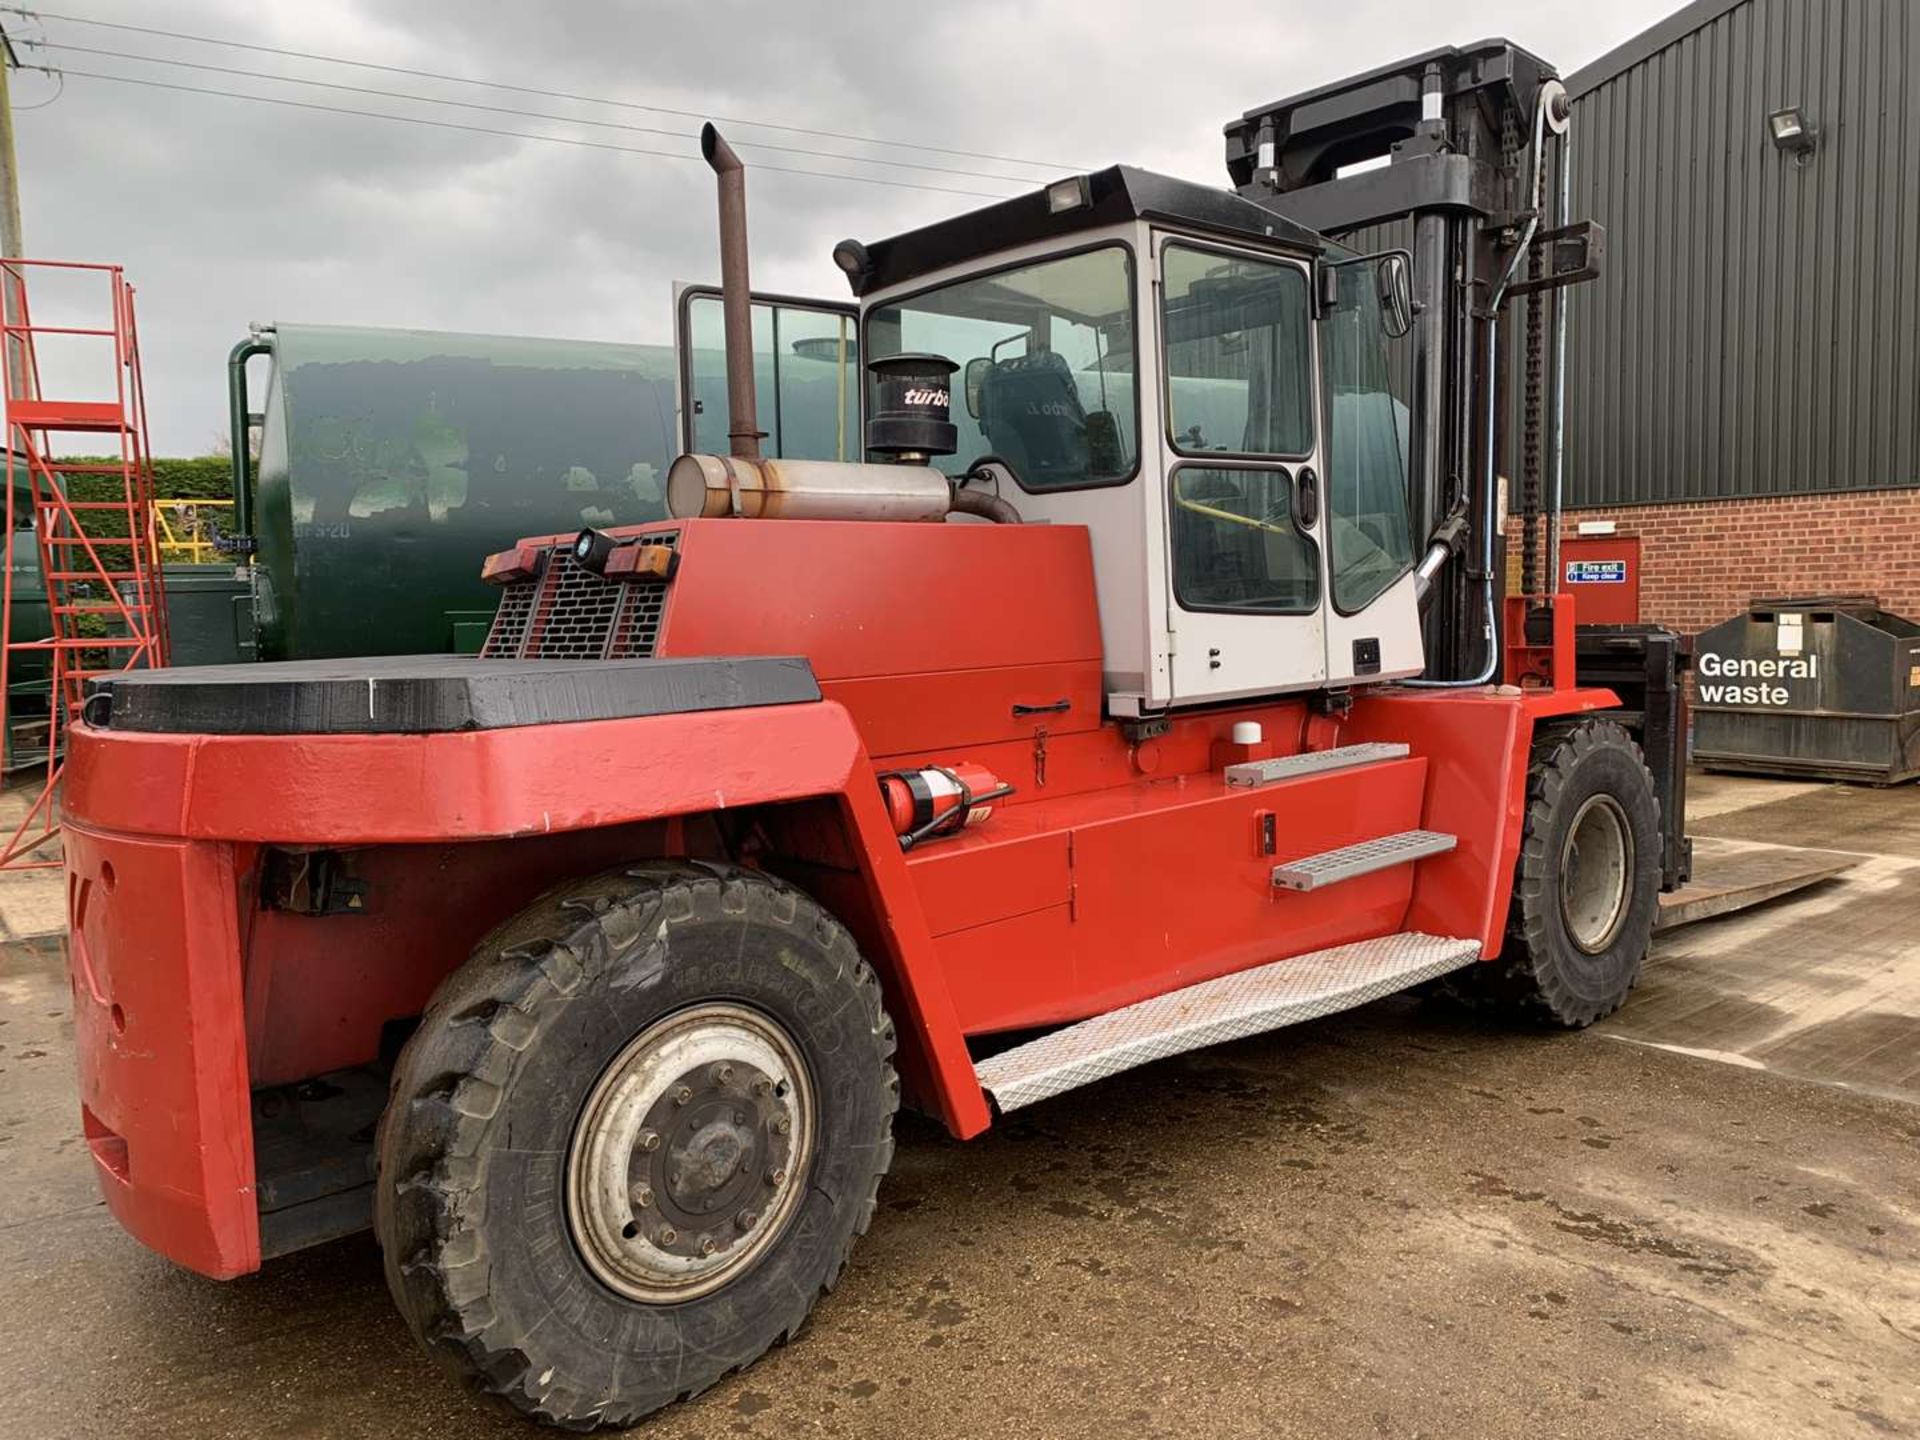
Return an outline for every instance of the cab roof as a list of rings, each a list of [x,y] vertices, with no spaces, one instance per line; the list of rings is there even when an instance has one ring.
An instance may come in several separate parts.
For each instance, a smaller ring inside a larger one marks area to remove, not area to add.
[[[1328,247],[1326,237],[1232,192],[1128,166],[1116,165],[1087,174],[1089,203],[1059,214],[1051,213],[1045,188],[870,244],[867,269],[851,278],[855,295],[864,297],[961,263],[1019,247],[1133,220],[1151,220],[1182,228],[1318,255]]]

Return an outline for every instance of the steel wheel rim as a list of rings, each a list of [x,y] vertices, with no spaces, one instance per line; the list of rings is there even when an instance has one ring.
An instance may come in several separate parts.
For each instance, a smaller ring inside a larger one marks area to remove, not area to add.
[[[773,1245],[798,1206],[816,1145],[817,1115],[812,1085],[797,1044],[783,1027],[762,1012],[731,1002],[692,1006],[654,1023],[624,1047],[598,1078],[581,1111],[568,1147],[566,1181],[567,1216],[577,1251],[591,1272],[614,1292],[643,1303],[675,1303],[708,1294],[745,1272]]]
[[[1630,905],[1635,850],[1631,828],[1619,802],[1611,795],[1599,794],[1589,797],[1576,812],[1563,844],[1560,868],[1560,900],[1563,923],[1572,942],[1586,954],[1597,954],[1609,948],[1623,928]]]

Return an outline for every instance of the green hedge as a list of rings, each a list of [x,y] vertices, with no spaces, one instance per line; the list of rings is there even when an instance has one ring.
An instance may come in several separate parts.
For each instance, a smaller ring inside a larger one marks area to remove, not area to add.
[[[154,491],[156,499],[189,498],[226,500],[231,494],[230,461],[222,455],[180,458],[157,457],[151,462],[155,480]],[[68,477],[67,492],[73,500],[103,501],[120,499],[123,485],[118,475],[82,475]],[[106,512],[91,512],[87,524],[88,533],[108,539],[126,533],[120,517]],[[68,463],[117,464],[118,457],[64,457]]]
[[[156,458],[152,461],[156,496],[162,499],[189,497],[208,499],[225,499],[231,496],[231,462],[227,456],[208,455],[182,458]]]

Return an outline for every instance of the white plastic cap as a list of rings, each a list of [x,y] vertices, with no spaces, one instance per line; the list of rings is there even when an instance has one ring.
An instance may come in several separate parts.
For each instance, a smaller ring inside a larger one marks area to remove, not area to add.
[[[1233,744],[1246,746],[1260,743],[1264,737],[1261,724],[1256,721],[1239,721],[1232,726],[1231,739]]]

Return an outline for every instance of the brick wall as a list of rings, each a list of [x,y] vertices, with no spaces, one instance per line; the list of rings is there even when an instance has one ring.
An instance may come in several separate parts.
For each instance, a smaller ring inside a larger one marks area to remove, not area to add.
[[[1618,534],[1639,537],[1641,553],[1641,618],[1692,634],[1739,612],[1752,596],[1857,593],[1877,595],[1887,610],[1920,621],[1920,486],[1901,489],[1804,497],[1728,500],[1572,512],[1565,517],[1564,536],[1575,537],[1579,520],[1615,520]],[[1518,535],[1509,530],[1509,583],[1517,581]]]

